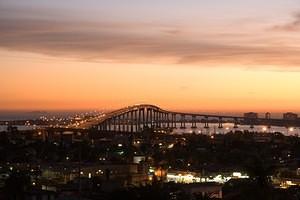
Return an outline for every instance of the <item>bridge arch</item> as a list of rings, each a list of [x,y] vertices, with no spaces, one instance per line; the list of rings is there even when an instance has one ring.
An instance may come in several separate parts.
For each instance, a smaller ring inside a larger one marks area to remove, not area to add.
[[[141,132],[146,129],[175,129],[179,124],[179,128],[186,129],[186,123],[191,124],[191,129],[196,129],[198,124],[200,123],[204,124],[204,128],[209,129],[209,123],[213,121],[218,124],[217,128],[222,129],[225,121],[230,121],[234,124],[234,128],[238,128],[238,124],[247,124],[251,127],[258,124],[265,125],[269,125],[286,126],[286,124],[293,124],[293,126],[299,126],[300,122],[298,121],[286,121],[281,119],[263,118],[252,119],[251,123],[247,123],[248,118],[240,116],[212,115],[196,113],[191,113],[177,112],[165,110],[155,105],[147,104],[135,104],[137,105],[130,106],[110,112],[105,114],[91,126],[101,131],[133,132]]]

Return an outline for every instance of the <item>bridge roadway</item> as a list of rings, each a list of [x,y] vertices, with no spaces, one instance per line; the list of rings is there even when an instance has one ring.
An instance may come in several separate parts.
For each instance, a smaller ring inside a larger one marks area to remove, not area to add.
[[[250,126],[259,125],[257,124],[269,126],[273,125],[280,126],[291,126],[295,127],[300,125],[300,120],[290,120],[278,119],[270,118],[270,116],[266,118],[247,118],[243,116],[217,115],[196,113],[178,112],[170,111],[162,109],[158,106],[147,104],[135,104],[137,105],[129,106],[124,108],[100,115],[94,118],[88,120],[84,123],[80,124],[77,128],[85,129],[92,128],[97,128],[98,130],[117,131],[121,131],[138,132],[142,130],[146,127],[155,128],[175,128],[179,122],[181,128],[185,128],[187,123],[191,123],[191,128],[197,128],[197,124],[202,123],[204,124],[204,128],[209,128],[209,123],[213,120],[219,124],[219,128],[223,128],[223,123],[228,121],[233,122],[235,127],[239,124],[249,124]]]

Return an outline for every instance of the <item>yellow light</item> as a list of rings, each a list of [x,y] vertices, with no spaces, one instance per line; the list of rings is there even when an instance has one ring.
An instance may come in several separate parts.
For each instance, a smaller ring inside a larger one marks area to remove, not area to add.
[[[293,132],[294,130],[293,126],[292,128],[291,126],[289,129],[290,132]]]

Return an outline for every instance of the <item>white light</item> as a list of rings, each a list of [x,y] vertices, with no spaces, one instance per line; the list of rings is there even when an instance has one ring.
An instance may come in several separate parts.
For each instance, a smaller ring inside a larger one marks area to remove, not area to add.
[[[294,130],[293,126],[292,128],[291,126],[289,129],[290,132],[293,132]]]
[[[118,144],[118,147],[122,147],[123,145],[122,144]]]
[[[243,175],[239,172],[233,172],[233,176],[236,177],[241,177]]]

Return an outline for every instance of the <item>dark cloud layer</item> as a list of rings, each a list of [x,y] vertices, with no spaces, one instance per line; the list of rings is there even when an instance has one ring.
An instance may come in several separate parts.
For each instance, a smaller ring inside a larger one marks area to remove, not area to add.
[[[293,20],[291,22],[281,25],[277,25],[273,27],[274,30],[289,31],[300,31],[300,12],[293,14]]]
[[[45,20],[13,18],[8,18],[2,17],[0,20],[0,47],[11,50],[39,53],[52,56],[76,58],[80,60],[97,61],[132,62],[155,63],[169,63],[203,65],[207,65],[211,64],[218,65],[226,64],[255,65],[296,66],[300,65],[300,51],[297,47],[271,46],[261,44],[237,43],[235,40],[236,34],[232,34],[232,38],[228,42],[228,36],[221,34],[214,34],[216,41],[211,38],[207,39],[205,35],[200,35],[195,38],[189,38],[183,34],[185,32],[177,28],[154,26],[147,24],[136,24],[99,22],[95,23],[87,22],[79,22],[56,20]],[[227,39],[223,41],[221,37],[226,37]],[[297,21],[293,24],[297,25]]]

